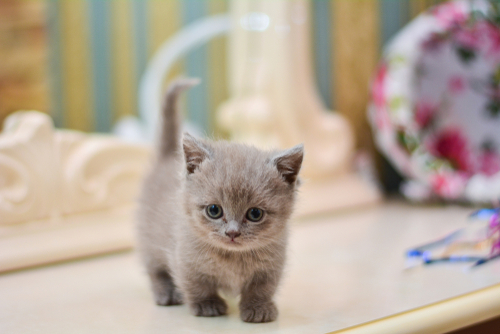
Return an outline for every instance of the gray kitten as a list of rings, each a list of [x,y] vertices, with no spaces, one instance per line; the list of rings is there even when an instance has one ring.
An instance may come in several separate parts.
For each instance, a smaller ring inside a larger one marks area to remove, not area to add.
[[[242,320],[248,322],[267,322],[275,320],[278,314],[273,298],[284,267],[288,231],[287,222],[292,212],[296,195],[297,178],[303,159],[303,146],[299,145],[285,151],[263,151],[245,145],[220,141],[215,142],[195,138],[187,134],[183,136],[181,149],[177,105],[178,93],[198,83],[193,78],[174,81],[166,95],[159,150],[153,168],[145,180],[140,199],[139,220],[139,247],[152,284],[152,288],[157,305],[177,305],[186,302],[195,316],[219,316],[227,313],[227,305],[217,292],[221,290],[241,296],[239,307]]]

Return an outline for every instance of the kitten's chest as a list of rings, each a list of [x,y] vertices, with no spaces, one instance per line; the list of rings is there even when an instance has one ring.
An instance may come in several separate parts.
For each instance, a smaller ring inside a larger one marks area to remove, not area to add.
[[[218,273],[218,278],[219,284],[221,289],[228,293],[235,295],[239,294],[246,280],[248,280],[252,275],[250,271],[240,268],[236,266],[232,268],[225,267],[221,267],[221,269]]]
[[[255,260],[244,256],[234,256],[218,254],[212,258],[212,261],[206,263],[210,265],[209,271],[216,277],[221,289],[234,294],[239,294],[240,291],[245,282],[252,278],[252,277],[259,267],[258,263],[255,263]]]

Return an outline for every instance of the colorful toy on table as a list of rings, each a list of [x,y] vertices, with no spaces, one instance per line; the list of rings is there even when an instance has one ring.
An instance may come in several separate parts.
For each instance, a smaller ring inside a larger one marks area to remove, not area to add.
[[[488,237],[492,242],[490,254],[488,260],[495,258],[500,257],[500,208],[497,208],[490,218],[488,229]],[[481,264],[487,261],[482,260],[481,259]]]
[[[494,209],[482,209],[475,212],[470,216],[473,223],[463,228],[456,230],[441,238],[426,244],[415,247],[406,252],[407,258],[418,261],[413,261],[410,266],[417,264],[431,264],[441,262],[474,262],[473,267],[484,264],[496,258],[500,257],[500,208]]]

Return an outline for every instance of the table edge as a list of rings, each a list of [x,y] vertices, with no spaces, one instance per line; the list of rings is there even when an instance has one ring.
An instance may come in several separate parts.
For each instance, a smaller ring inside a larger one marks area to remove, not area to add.
[[[500,315],[500,283],[495,285],[455,297],[407,311],[336,331],[330,332],[330,334],[371,334],[382,333],[386,334],[397,333],[443,333],[455,330],[475,324],[496,317]]]

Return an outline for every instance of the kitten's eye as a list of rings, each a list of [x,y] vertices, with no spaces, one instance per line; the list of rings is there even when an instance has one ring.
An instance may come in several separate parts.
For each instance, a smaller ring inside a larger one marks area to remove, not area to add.
[[[218,218],[222,217],[223,213],[221,206],[214,204],[207,206],[206,211],[208,216],[213,219],[218,219]]]
[[[263,212],[261,209],[257,208],[251,208],[247,211],[246,218],[249,220],[253,222],[257,222],[261,220],[263,216]]]

